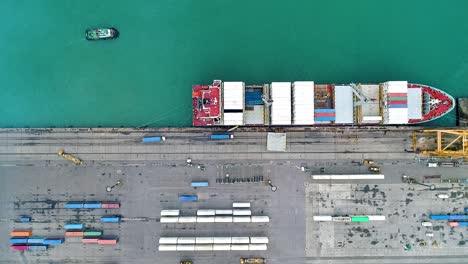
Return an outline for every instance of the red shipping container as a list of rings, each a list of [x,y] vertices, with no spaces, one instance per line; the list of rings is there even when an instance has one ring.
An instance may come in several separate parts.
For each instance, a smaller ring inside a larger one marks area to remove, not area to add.
[[[459,224],[458,222],[448,222],[448,225],[452,227],[456,227],[460,225]]]
[[[97,244],[99,239],[97,238],[83,238],[82,241],[82,243]]]
[[[18,251],[27,251],[29,249],[28,245],[11,245],[10,248],[11,250]]]
[[[67,231],[65,234],[66,236],[71,237],[83,237],[84,233],[83,231]]]
[[[391,97],[407,97],[407,93],[388,93],[388,95],[386,96]]]
[[[99,239],[98,242],[98,244],[103,245],[113,245],[117,244],[118,240],[116,239]]]
[[[407,104],[407,100],[391,100],[393,101],[389,101],[389,105],[402,104],[402,105]]]
[[[120,204],[118,203],[102,203],[101,206],[102,208],[107,209],[116,209],[120,208]]]
[[[335,113],[321,113],[317,112],[313,114],[315,115],[313,116],[318,117],[335,117]]]
[[[13,237],[28,237],[32,235],[32,231],[30,230],[13,230],[15,231],[11,231],[10,236]]]

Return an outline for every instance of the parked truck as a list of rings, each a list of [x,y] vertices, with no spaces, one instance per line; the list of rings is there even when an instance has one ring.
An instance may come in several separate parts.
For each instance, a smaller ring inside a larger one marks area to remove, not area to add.
[[[263,264],[265,263],[265,259],[263,258],[240,258],[240,264]]]

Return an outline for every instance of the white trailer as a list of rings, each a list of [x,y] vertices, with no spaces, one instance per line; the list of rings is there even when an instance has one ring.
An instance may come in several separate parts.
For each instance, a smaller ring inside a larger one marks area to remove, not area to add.
[[[231,244],[231,250],[234,251],[248,251],[249,249],[249,245],[247,244]]]
[[[196,244],[213,244],[214,242],[214,238],[212,237],[196,237]]]
[[[236,223],[250,223],[251,221],[251,217],[249,216],[234,216],[233,218],[233,222]]]
[[[177,244],[177,242],[178,238],[176,237],[160,237],[159,242],[159,244]]]
[[[182,216],[180,217],[179,218],[178,223],[196,223],[197,221],[197,217],[193,216]]]
[[[161,223],[177,223],[179,219],[179,217],[161,217],[160,220]]]
[[[233,221],[233,217],[231,216],[215,216],[215,222],[218,223],[232,223]]]
[[[180,210],[161,210],[161,216],[179,216],[180,214]]]
[[[199,244],[195,245],[195,251],[212,251],[213,249],[213,244]]]
[[[269,241],[268,237],[250,237],[250,243],[253,244],[268,244],[269,242]]]
[[[216,210],[210,209],[199,209],[201,210],[197,210],[197,216],[214,216],[216,214],[215,211]]]
[[[216,251],[230,251],[231,249],[231,244],[214,244],[213,246],[213,250]]]
[[[193,244],[178,244],[177,247],[177,251],[194,251],[195,249],[195,245]]]
[[[215,217],[213,216],[198,216],[197,219],[197,223],[214,223],[215,221]]]
[[[177,243],[180,244],[195,244],[196,242],[196,238],[194,237],[178,237]]]
[[[234,202],[232,206],[234,208],[250,208],[251,206],[251,204],[247,202]]]
[[[249,250],[252,251],[263,251],[267,250],[267,244],[249,244],[248,247],[249,245]]]
[[[265,223],[269,222],[269,216],[251,216],[251,222],[254,223]]]
[[[234,209],[233,211],[233,215],[236,216],[250,216],[252,213],[250,209]]]
[[[215,210],[215,214],[218,215],[231,215],[233,214],[233,210],[231,209],[223,209],[219,210]]]
[[[249,244],[250,242],[250,238],[248,237],[231,237],[231,243],[234,244]]]
[[[213,239],[213,243],[216,244],[231,244],[232,239],[230,238],[232,237],[214,237]]]
[[[161,251],[177,251],[177,245],[159,245],[158,250]]]

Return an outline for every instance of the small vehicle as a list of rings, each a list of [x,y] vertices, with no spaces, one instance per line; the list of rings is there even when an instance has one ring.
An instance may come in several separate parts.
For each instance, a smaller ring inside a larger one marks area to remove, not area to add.
[[[371,165],[375,163],[374,161],[369,159],[365,159],[364,161],[363,159],[363,164],[366,165]]]
[[[183,261],[180,261],[180,264],[193,264],[192,261],[188,261],[187,260]]]
[[[378,167],[372,166],[374,167],[369,167],[369,170],[373,172],[379,172],[382,170]]]
[[[444,199],[448,199],[449,197],[449,195],[447,194],[437,194],[437,198]]]
[[[81,160],[78,158],[68,154],[63,151],[65,150],[60,150],[58,153],[58,155],[63,157],[68,160],[74,163],[80,165],[78,164],[83,164],[82,160]]]
[[[432,237],[435,235],[433,233],[429,233],[429,232],[425,234],[427,237]]]
[[[265,259],[263,258],[240,258],[240,264],[263,264],[265,263]]]
[[[438,167],[438,163],[430,162],[428,162],[427,165],[427,167],[432,167],[430,168],[434,167]]]
[[[427,227],[431,227],[432,225],[432,223],[430,222],[425,221],[425,222],[420,223],[423,225],[421,226]]]
[[[115,28],[99,28],[97,29],[87,29],[85,33],[86,39],[91,41],[96,40],[100,40],[113,39],[118,37],[119,33]]]

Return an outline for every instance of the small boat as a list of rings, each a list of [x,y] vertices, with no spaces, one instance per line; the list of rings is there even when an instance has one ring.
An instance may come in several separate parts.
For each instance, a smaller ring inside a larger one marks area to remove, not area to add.
[[[86,32],[86,39],[91,41],[92,40],[100,40],[113,39],[118,37],[119,33],[115,28],[99,28],[97,29],[87,29]]]

